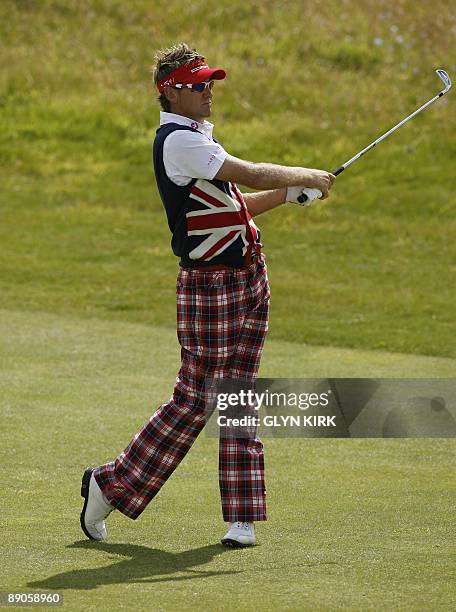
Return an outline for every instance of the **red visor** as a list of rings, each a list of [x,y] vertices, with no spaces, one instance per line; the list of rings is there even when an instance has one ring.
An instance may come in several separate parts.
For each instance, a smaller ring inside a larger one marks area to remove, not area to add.
[[[186,84],[191,84],[198,83],[212,79],[220,80],[225,78],[226,74],[224,70],[217,68],[211,68],[202,60],[195,60],[195,61],[180,67],[157,82],[157,88],[161,94],[164,90],[165,86],[173,86],[179,83]]]

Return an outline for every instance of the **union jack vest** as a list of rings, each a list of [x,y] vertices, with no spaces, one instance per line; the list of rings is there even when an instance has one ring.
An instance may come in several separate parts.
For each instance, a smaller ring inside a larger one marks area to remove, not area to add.
[[[190,127],[172,123],[165,123],[157,131],[153,147],[154,170],[159,192],[166,211],[169,227],[172,234],[171,246],[175,255],[180,257],[180,266],[193,268],[217,264],[243,268],[247,252],[260,248],[260,232],[251,218],[243,197],[235,183],[218,180],[192,179],[188,185],[179,186],[170,180],[166,173],[163,160],[163,147],[166,137],[175,130],[184,130],[197,131]]]

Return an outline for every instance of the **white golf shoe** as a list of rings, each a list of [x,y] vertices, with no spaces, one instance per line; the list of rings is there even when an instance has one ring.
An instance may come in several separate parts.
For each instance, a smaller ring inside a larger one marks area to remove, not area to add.
[[[256,540],[255,535],[254,522],[232,522],[230,525],[230,529],[221,541],[222,545],[240,548],[254,545]]]
[[[87,468],[83,475],[81,489],[81,496],[85,499],[83,508],[80,517],[80,523],[83,531],[88,538],[101,541],[107,539],[107,532],[105,523],[105,519],[115,508],[106,502],[101,490],[96,481],[93,475],[94,468]]]

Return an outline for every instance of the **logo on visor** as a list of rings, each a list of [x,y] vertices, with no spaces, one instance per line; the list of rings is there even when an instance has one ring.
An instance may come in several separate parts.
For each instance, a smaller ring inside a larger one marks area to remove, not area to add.
[[[204,65],[198,66],[192,69],[191,70],[192,73],[196,72],[202,69],[208,68],[208,65],[206,64]]]

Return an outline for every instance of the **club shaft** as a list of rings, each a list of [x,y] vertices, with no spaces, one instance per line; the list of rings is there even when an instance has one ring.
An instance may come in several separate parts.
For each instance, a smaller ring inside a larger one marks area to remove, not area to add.
[[[428,106],[434,102],[444,94],[441,92],[434,97],[415,111],[373,142],[346,162],[336,170],[332,173],[337,176],[339,174],[350,165],[370,150],[409,120]]]
[[[439,77],[445,84],[445,89],[441,91],[435,96],[393,127],[387,132],[366,147],[338,168],[331,173],[336,176],[343,172],[346,168],[374,147],[380,142],[388,137],[392,133],[420,112],[430,105],[449,91],[452,85],[451,80],[447,73],[442,68],[435,71]],[[303,203],[307,201],[308,197],[303,189],[303,193],[298,198],[298,203]]]

